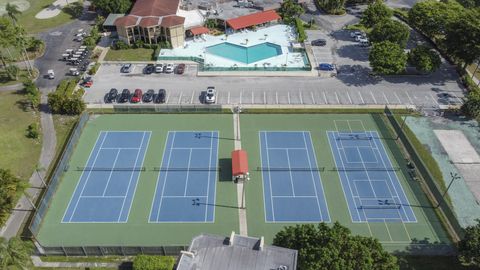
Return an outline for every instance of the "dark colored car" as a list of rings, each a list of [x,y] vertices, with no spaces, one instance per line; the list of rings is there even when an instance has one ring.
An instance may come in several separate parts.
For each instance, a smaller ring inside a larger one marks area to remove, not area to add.
[[[118,91],[117,89],[113,88],[108,92],[105,102],[107,103],[111,103],[117,99]]]
[[[166,95],[166,90],[164,89],[160,89],[158,93],[155,97],[154,102],[157,103],[165,103]]]
[[[84,87],[88,88],[92,86],[93,84],[93,79],[90,77],[86,77],[88,78],[85,78],[81,84]]]
[[[127,89],[123,89],[122,92],[119,97],[117,102],[119,103],[123,103],[127,102],[130,98],[130,91]]]
[[[141,101],[142,99],[142,90],[140,89],[136,89],[134,92],[134,93],[130,100],[131,103],[137,103]]]
[[[176,73],[179,74],[183,74],[185,70],[185,64],[181,63],[182,64],[177,65],[176,69]]]
[[[326,40],[324,39],[315,39],[317,40],[313,40],[311,43],[312,46],[325,46],[326,44]]]
[[[154,96],[154,90],[152,89],[148,89],[150,90],[147,90],[145,94],[143,96],[143,101],[144,103],[148,103],[152,101]]]
[[[133,65],[131,64],[124,64],[121,68],[121,73],[130,73],[132,71],[133,67]]]
[[[144,69],[144,71],[143,69],[144,74],[153,74],[151,73],[155,72],[155,66],[152,64],[147,64],[147,65]]]
[[[325,63],[320,63],[319,66],[319,70],[332,71],[336,68],[335,67],[333,64]]]

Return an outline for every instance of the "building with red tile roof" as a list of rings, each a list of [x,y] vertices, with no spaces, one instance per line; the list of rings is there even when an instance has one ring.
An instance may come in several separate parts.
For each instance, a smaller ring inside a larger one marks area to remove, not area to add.
[[[228,20],[226,22],[228,26],[235,30],[237,30],[249,27],[266,24],[267,23],[276,22],[282,18],[277,14],[275,10],[268,10],[266,11],[260,12],[247,15]]]

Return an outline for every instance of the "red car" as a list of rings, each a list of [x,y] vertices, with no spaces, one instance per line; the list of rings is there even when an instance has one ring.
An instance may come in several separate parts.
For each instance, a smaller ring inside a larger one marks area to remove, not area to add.
[[[134,93],[130,101],[132,103],[137,103],[141,101],[142,99],[142,90],[140,89],[136,89],[134,92]]]
[[[83,82],[80,84],[84,87],[88,88],[92,86],[93,85],[93,81],[91,77],[86,77],[88,78],[85,78]]]

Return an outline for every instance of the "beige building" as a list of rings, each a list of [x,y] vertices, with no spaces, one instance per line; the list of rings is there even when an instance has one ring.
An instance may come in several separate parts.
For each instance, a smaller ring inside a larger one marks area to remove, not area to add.
[[[185,35],[184,23],[186,18],[176,15],[179,7],[179,0],[137,0],[129,14],[125,16],[116,19],[114,23],[116,27],[119,38],[128,44],[132,44],[137,40],[141,40],[146,43],[153,44],[163,41],[168,41],[173,48],[183,46]]]

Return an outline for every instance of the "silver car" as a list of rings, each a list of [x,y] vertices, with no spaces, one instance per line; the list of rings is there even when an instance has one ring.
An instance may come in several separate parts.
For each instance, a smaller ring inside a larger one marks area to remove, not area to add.
[[[206,92],[205,95],[205,103],[208,104],[212,104],[216,102],[216,92],[215,87],[211,86],[209,87],[208,87]]]

